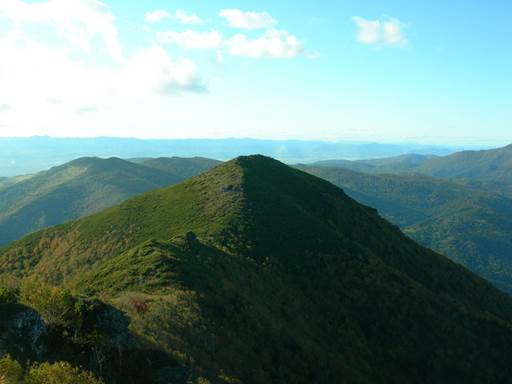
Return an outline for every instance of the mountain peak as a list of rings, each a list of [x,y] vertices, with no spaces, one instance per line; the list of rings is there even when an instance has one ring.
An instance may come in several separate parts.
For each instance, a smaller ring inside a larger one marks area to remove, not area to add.
[[[241,165],[260,166],[267,166],[270,164],[275,164],[275,165],[279,164],[284,165],[281,162],[271,157],[259,154],[255,154],[251,155],[247,155],[239,156],[232,160],[232,161]]]

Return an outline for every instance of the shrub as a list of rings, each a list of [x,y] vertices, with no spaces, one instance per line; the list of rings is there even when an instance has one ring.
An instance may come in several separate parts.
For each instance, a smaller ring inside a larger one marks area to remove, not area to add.
[[[17,289],[13,288],[0,287],[0,305],[13,304],[17,302],[19,294],[19,292]]]
[[[103,382],[92,373],[73,366],[66,362],[57,362],[52,364],[48,363],[37,364],[31,367],[25,379],[25,384],[102,384]]]
[[[20,301],[25,304],[33,308],[39,313],[46,324],[50,327],[66,327],[74,316],[75,308],[75,300],[69,291],[58,287],[54,287],[46,284],[33,281],[29,281],[22,285]]]
[[[8,355],[0,359],[0,384],[21,384],[23,377],[23,370],[20,364],[16,361],[12,359]]]

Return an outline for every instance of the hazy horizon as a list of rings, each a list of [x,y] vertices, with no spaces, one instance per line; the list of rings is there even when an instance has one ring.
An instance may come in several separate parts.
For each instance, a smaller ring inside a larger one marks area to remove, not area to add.
[[[271,137],[233,136],[217,137],[149,137],[101,135],[95,136],[84,136],[74,135],[64,136],[46,135],[0,135],[0,139],[34,139],[39,138],[62,139],[112,139],[127,140],[150,141],[166,141],[213,140],[244,140],[263,141],[284,142],[288,141],[295,142],[345,143],[348,144],[402,144],[423,146],[449,147],[461,149],[470,148],[477,148],[488,149],[502,147],[512,144],[512,138],[509,140],[483,140],[479,138],[471,137],[450,138],[442,137],[422,137],[400,138],[394,138],[375,140],[369,139],[315,139],[295,138],[295,137],[275,139]]]
[[[270,156],[289,164],[308,163],[323,160],[343,159],[348,160],[357,160],[390,157],[414,153],[422,155],[447,155],[462,150],[492,149],[494,146],[443,145],[401,142],[339,141],[269,140],[245,138],[211,139],[144,139],[103,137],[93,138],[54,138],[47,136],[36,136],[27,138],[0,138],[0,146],[4,149],[0,155],[0,161],[3,165],[0,177],[28,174],[47,169],[83,157],[98,157],[102,158],[117,157],[125,159],[155,157],[203,157],[220,160],[227,160],[244,155],[260,154]]]

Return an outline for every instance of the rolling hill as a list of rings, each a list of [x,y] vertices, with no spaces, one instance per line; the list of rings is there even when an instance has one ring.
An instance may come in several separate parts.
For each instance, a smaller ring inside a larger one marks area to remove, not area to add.
[[[179,177],[183,180],[190,178],[206,171],[220,164],[220,161],[201,157],[184,158],[176,157],[159,157],[161,158],[148,159],[144,159],[140,164],[169,173],[171,173]]]
[[[406,154],[404,155],[374,159],[369,159],[352,161],[340,159],[341,160],[326,160],[313,163],[312,166],[340,167],[356,171],[368,173],[388,173],[413,172],[428,160],[434,159],[438,156],[430,155]]]
[[[140,359],[141,364],[151,363],[154,368],[142,382],[213,383],[453,383],[507,383],[510,377],[512,332],[512,300],[484,280],[454,262],[415,243],[378,215],[374,209],[359,204],[338,188],[325,181],[263,156],[240,157],[180,184],[150,192],[93,215],[35,233],[0,250],[0,274],[41,280],[97,296],[130,318],[130,331],[165,353],[182,367],[178,379],[175,366],[164,370],[151,353]],[[102,363],[115,371],[117,365],[107,360]]]
[[[99,211],[140,193],[174,184],[194,175],[198,174],[219,163],[210,159],[190,158],[152,159],[143,164],[138,164],[115,158],[104,159],[96,158],[81,158],[71,162],[31,176],[13,177],[0,182],[0,244],[5,244],[31,232]]]
[[[452,155],[432,159],[421,165],[420,170],[421,173],[440,178],[450,178],[469,185],[478,188],[502,194],[508,196],[512,196],[512,144],[503,148],[481,151],[468,151],[458,152]]]
[[[472,189],[451,181],[436,179],[418,174],[412,175],[366,174],[335,167],[322,167],[298,166],[303,170],[329,181],[342,188],[350,196],[360,202],[376,208],[387,219],[398,226],[408,235],[420,243],[441,253],[462,264],[476,273],[489,280],[505,291],[512,293],[512,223],[512,200],[502,196]]]
[[[370,173],[418,173],[438,178],[449,179],[476,188],[512,197],[512,144],[502,148],[476,151],[464,151],[445,156],[408,155],[388,158],[356,161],[336,160],[324,161],[313,164],[320,166],[339,166],[352,170]]]

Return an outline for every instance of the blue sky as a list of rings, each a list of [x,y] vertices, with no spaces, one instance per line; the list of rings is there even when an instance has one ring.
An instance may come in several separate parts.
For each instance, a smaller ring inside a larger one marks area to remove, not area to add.
[[[39,1],[1,0],[0,8],[0,136],[50,135],[55,136],[115,136],[180,138],[185,137],[237,137],[429,142],[434,143],[506,143],[512,141],[512,24],[508,20],[512,12],[512,3],[505,1],[317,1],[313,2],[168,0],[138,2],[83,0],[51,0]]]

